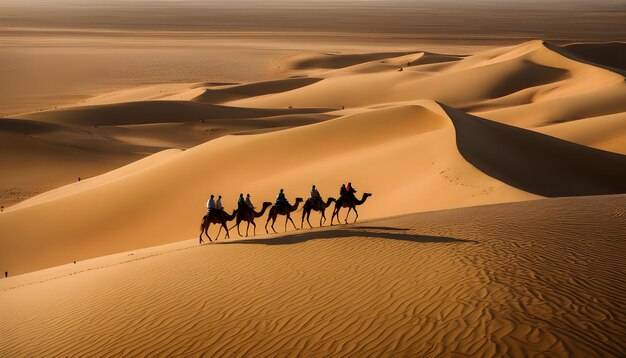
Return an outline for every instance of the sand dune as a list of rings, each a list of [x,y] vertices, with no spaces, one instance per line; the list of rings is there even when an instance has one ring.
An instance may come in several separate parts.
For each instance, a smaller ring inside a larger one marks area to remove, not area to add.
[[[64,134],[73,148],[84,139],[78,135],[87,133],[91,139],[117,143],[132,155],[170,148],[188,149],[165,152],[104,175],[62,187],[13,206],[0,215],[0,231],[10,238],[0,242],[1,261],[17,274],[78,260],[177,241],[182,237],[194,237],[209,194],[221,194],[230,211],[240,192],[251,193],[255,202],[272,201],[279,188],[285,188],[291,201],[306,194],[311,184],[317,184],[324,196],[336,196],[340,184],[352,180],[360,193],[374,193],[358,211],[362,219],[432,210],[533,199],[538,197],[623,193],[626,173],[623,147],[624,78],[618,73],[573,60],[539,40],[516,46],[492,49],[468,57],[427,53],[372,55],[309,55],[289,60],[316,75],[244,84],[220,84],[203,83],[143,87],[99,97],[75,107],[24,114],[6,131],[16,138],[17,127],[32,124],[32,131],[79,133],[74,137]],[[211,104],[232,97],[246,97],[221,104]],[[455,103],[473,110],[470,114],[454,107]],[[445,99],[439,103],[419,98]],[[30,175],[27,167],[19,175]],[[228,134],[249,134],[244,136],[224,136]],[[277,227],[284,230],[281,218]]]
[[[538,132],[561,138],[576,143],[621,154],[626,156],[626,112],[620,112],[620,113],[588,118],[545,126],[534,129]]]
[[[479,112],[481,116],[522,127],[534,127],[560,121],[574,120],[591,116],[605,115],[624,111],[626,88],[624,77],[617,73],[573,60],[548,48],[542,41],[533,41],[517,46],[486,51],[461,59],[457,56],[444,63],[409,66],[399,73],[398,68],[405,66],[411,58],[405,56],[392,67],[377,71],[355,71],[349,67],[325,73],[318,71],[314,72],[317,77],[327,77],[322,81],[294,90],[227,102],[233,106],[278,108],[287,106],[302,107],[361,107],[428,98],[471,112]],[[374,63],[356,65],[362,67],[368,65],[380,69],[380,63]]]
[[[49,122],[69,124],[77,126],[127,125],[136,124],[166,123],[187,122],[211,119],[234,119],[255,118],[291,114],[314,113],[329,111],[325,109],[287,109],[270,109],[240,108],[207,104],[190,101],[143,101],[141,102],[133,102],[94,106],[86,106],[32,113],[16,116],[16,118],[25,118]]]
[[[200,246],[193,240],[66,265],[0,281],[1,356],[168,355],[245,355],[249,356],[348,355],[400,355],[423,356],[460,355],[483,356],[579,355],[586,356],[623,356],[626,351],[623,323],[626,318],[624,307],[625,268],[623,257],[626,226],[623,195],[614,196],[553,199],[414,214],[348,226],[238,240]]]
[[[79,189],[90,181],[58,189],[58,194],[37,197],[9,208],[0,218],[0,228],[6,232],[20,232],[20,238],[5,240],[1,251],[14,253],[2,258],[16,271],[27,271],[65,262],[174,241],[180,235],[187,237],[197,235],[197,228],[207,196],[212,193],[224,195],[227,208],[231,208],[240,192],[251,192],[256,202],[272,200],[279,188],[285,188],[291,200],[306,193],[311,184],[317,184],[324,195],[335,196],[341,182],[352,180],[361,192],[371,192],[375,194],[360,211],[362,219],[418,211],[526,199],[535,196],[511,187],[481,172],[465,161],[455,146],[455,128],[437,103],[425,101],[422,106],[404,106],[364,112],[306,126],[259,135],[220,138],[185,151],[129,175],[108,180],[87,191]],[[25,227],[24,223],[32,220],[43,224]],[[55,207],[74,208],[56,211]],[[74,222],[71,228],[63,223]],[[141,185],[147,181],[152,185]]]
[[[612,70],[616,70],[621,71],[621,74],[626,73],[626,43],[622,42],[610,42],[606,43],[575,43],[564,46],[567,51],[577,56],[577,58],[589,61],[596,65],[606,66]]]
[[[193,98],[194,101],[206,103],[222,103],[231,100],[287,91],[318,82],[320,79],[308,77],[302,77],[300,78],[291,78],[282,80],[266,81],[246,84],[225,86],[221,86],[217,88],[208,88],[200,95]]]
[[[145,148],[111,139],[88,131],[45,122],[11,119],[0,119],[0,162],[5,169],[0,177],[0,203],[4,208],[45,191],[77,181],[79,177],[83,179],[98,175],[139,159],[145,155]]]
[[[25,114],[9,119],[0,119],[0,150],[0,163],[12,169],[0,178],[0,205],[6,207],[45,191],[77,181],[79,177],[83,179],[102,174],[159,151],[174,148],[189,148],[212,139],[230,134],[259,133],[316,123],[336,116],[324,114],[322,109],[288,109],[266,110],[244,109],[198,103],[189,101],[151,100],[149,101],[87,105]],[[127,90],[117,95],[104,96],[91,102],[108,102],[130,97]],[[155,89],[136,91],[145,95]],[[131,98],[139,93],[130,93]]]
[[[455,125],[459,150],[465,159],[479,169],[491,176],[522,190],[547,197],[585,195],[626,193],[626,156],[614,153],[598,150],[526,130],[494,122],[470,115],[449,107],[443,106]]]

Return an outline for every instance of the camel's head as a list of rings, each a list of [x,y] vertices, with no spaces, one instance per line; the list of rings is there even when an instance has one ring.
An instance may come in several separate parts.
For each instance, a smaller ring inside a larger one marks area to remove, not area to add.
[[[364,193],[364,198],[372,196],[372,193]]]
[[[270,206],[273,204],[270,202],[263,202],[262,206],[265,208]]]
[[[295,202],[298,203],[299,202],[303,202],[303,198],[296,198]]]

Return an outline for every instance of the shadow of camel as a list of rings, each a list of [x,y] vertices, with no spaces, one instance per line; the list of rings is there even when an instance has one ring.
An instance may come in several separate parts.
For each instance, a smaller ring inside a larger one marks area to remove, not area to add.
[[[381,230],[397,230],[395,231],[409,230],[402,228],[380,227],[356,227],[352,228],[327,230],[313,231],[302,233],[296,233],[284,235],[275,238],[257,239],[249,239],[234,241],[223,241],[218,244],[251,244],[274,245],[282,245],[302,243],[311,240],[334,239],[350,237],[358,237],[375,238],[396,240],[420,243],[474,243],[475,241],[469,240],[465,240],[447,237],[418,235],[393,232],[381,232]]]

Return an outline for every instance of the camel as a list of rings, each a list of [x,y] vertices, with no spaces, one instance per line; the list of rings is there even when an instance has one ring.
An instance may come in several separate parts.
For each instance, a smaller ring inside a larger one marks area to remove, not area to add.
[[[217,235],[216,240],[218,239],[220,233],[223,227],[226,231],[226,238],[230,238],[228,229],[226,223],[233,220],[236,217],[238,210],[234,210],[230,216],[224,212],[210,212],[203,217],[200,229],[199,243],[203,244],[202,235],[205,234],[211,243],[212,241],[208,233],[208,229],[211,224],[219,224],[221,225]]]
[[[301,228],[303,228],[303,223],[306,215],[307,222],[312,229],[312,226],[309,220],[311,210],[317,211],[321,211],[320,224],[320,228],[326,220],[325,213],[325,209],[330,206],[331,203],[337,200],[329,196],[325,204],[321,199],[312,201],[311,198],[307,199],[303,207],[303,211],[301,224]]]
[[[290,213],[296,211],[299,205],[303,200],[302,198],[296,198],[295,205],[286,204],[284,207],[277,208],[275,205],[271,207],[265,227],[267,233],[269,233],[267,226],[271,219],[272,221],[271,227],[275,234],[277,233],[274,227],[274,224],[278,215],[286,215],[285,228],[285,232],[287,229],[287,222],[291,221],[295,229],[298,230],[290,216]]]
[[[241,236],[239,229],[239,226],[242,221],[246,221],[248,223],[246,229],[246,238],[248,235],[248,230],[251,223],[253,226],[253,235],[256,235],[255,231],[256,229],[256,224],[254,223],[254,219],[263,216],[267,208],[272,205],[270,202],[264,202],[262,206],[262,210],[259,212],[254,211],[254,209],[246,206],[246,207],[239,210],[236,217],[236,224],[229,228],[232,230],[236,225],[239,236]]]
[[[340,224],[341,222],[339,216],[339,212],[342,207],[346,207],[350,209],[349,210],[346,216],[345,222],[347,223],[347,221],[350,211],[354,210],[356,214],[355,223],[358,218],[358,213],[355,206],[362,205],[372,194],[370,193],[364,193],[360,201],[353,196],[352,198],[348,197],[342,197],[336,200],[334,209],[333,214],[331,218],[331,227],[333,224],[333,220],[336,215]]]

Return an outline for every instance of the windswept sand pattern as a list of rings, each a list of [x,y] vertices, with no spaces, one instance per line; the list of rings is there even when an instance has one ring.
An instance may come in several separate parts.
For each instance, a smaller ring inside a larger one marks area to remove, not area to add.
[[[534,355],[619,356],[626,354],[626,299],[623,288],[626,283],[624,195],[613,196],[553,199],[414,214],[344,226],[229,241],[195,247],[188,241],[164,248],[164,253],[124,263],[128,256],[112,259],[100,258],[81,263],[85,267],[103,267],[71,275],[73,267],[55,269],[66,273],[57,279],[28,285],[47,272],[42,271],[1,281],[0,302],[0,356],[88,356],[185,355],[228,356],[367,355],[396,354],[426,356],[463,354],[477,356]],[[149,254],[136,251],[136,257]]]

